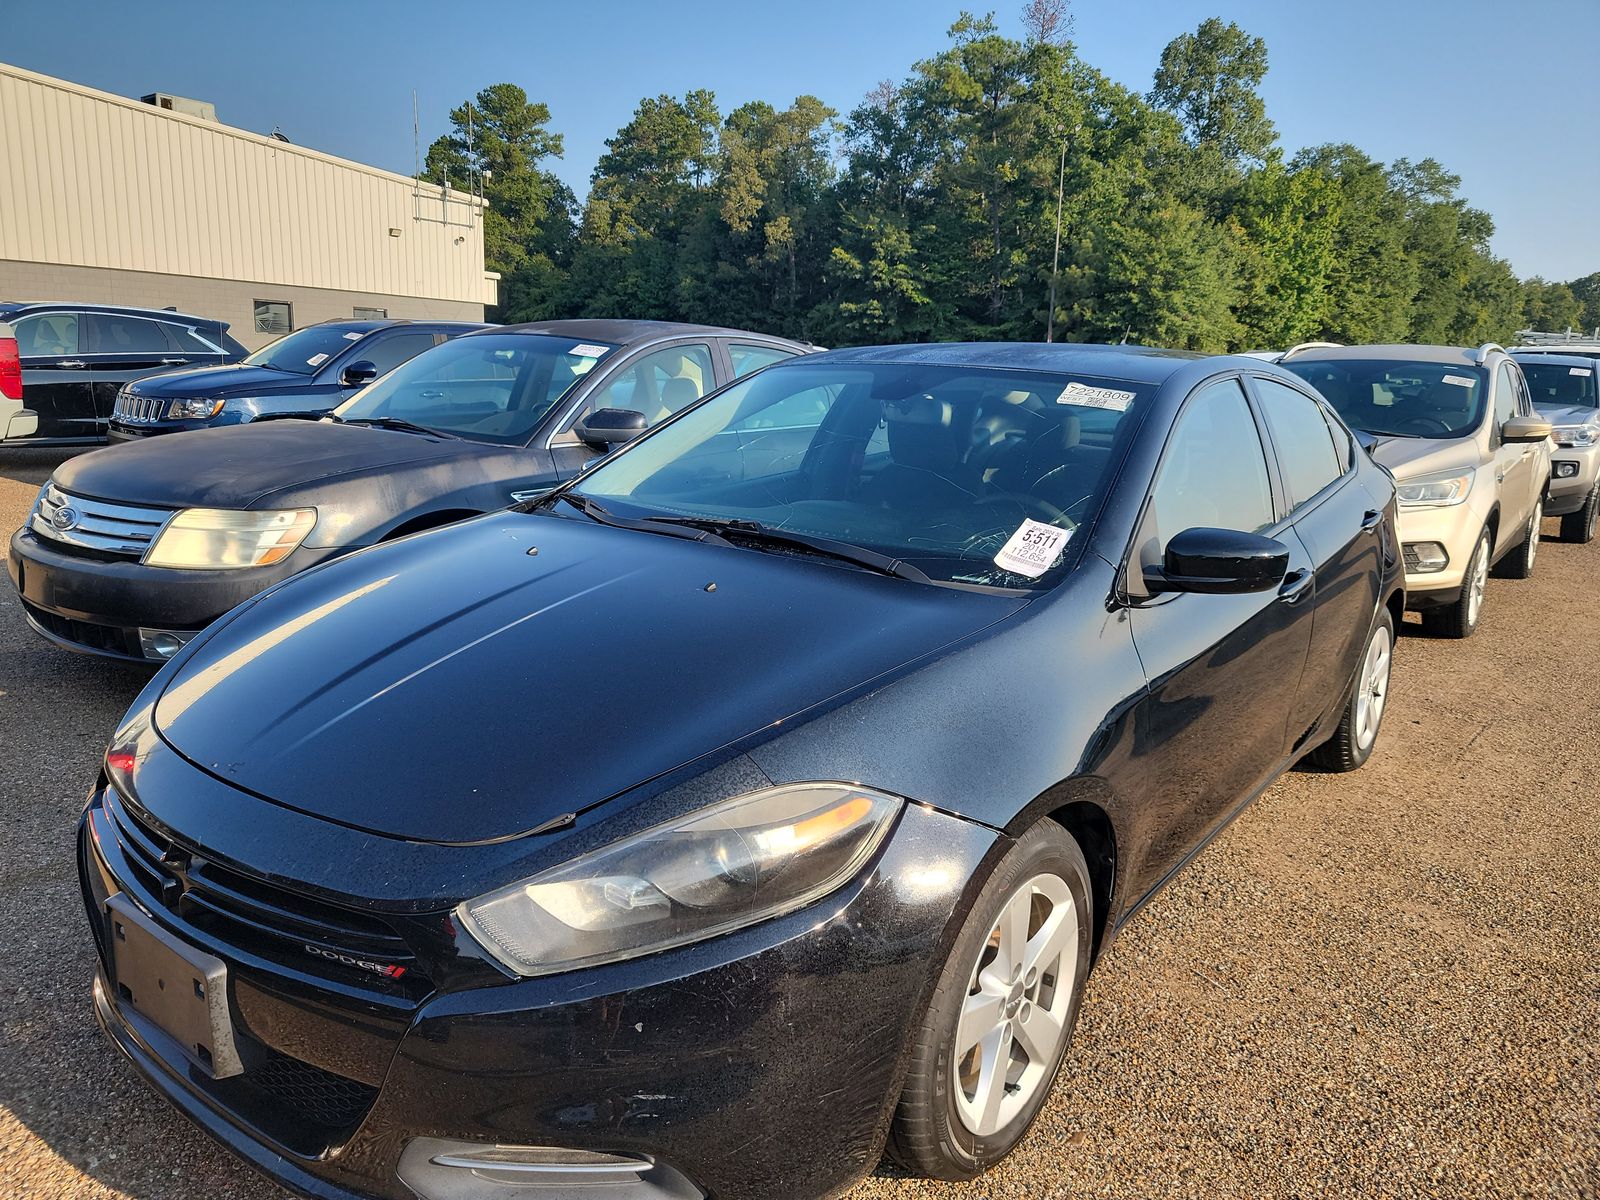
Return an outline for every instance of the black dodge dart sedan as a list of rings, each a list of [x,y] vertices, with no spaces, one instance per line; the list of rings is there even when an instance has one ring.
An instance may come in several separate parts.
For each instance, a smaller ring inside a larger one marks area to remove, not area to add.
[[[554,321],[470,334],[428,349],[352,397],[324,420],[255,420],[252,424],[142,440],[70,460],[58,468],[10,545],[9,568],[29,623],[46,638],[69,649],[143,662],[163,662],[200,629],[234,605],[300,570],[357,549],[495,510],[569,479],[595,458],[722,384],[810,347],[754,333],[659,321]]]
[[[821,1197],[849,1184],[887,1152],[911,1173],[973,1178],[1017,1145],[1052,1089],[1093,963],[1135,910],[1296,759],[1348,771],[1371,754],[1383,714],[1402,585],[1392,484],[1311,389],[1268,363],[1121,348],[955,345],[841,351],[776,364],[678,415],[570,483],[523,506],[318,566],[244,605],[194,640],[150,682],[115,735],[80,826],[83,890],[101,961],[94,1006],[109,1037],[168,1098],[211,1134],[289,1187],[317,1197]]]

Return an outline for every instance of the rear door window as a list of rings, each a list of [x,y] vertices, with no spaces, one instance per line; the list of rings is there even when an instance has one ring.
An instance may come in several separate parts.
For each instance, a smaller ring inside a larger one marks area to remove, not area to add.
[[[73,355],[81,352],[79,338],[80,322],[77,312],[60,311],[32,315],[18,319],[13,326],[18,343],[19,355],[23,357],[47,357]]]
[[[795,352],[775,347],[729,342],[728,349],[734,378],[740,378],[764,367],[795,356]]]
[[[163,354],[174,348],[168,341],[161,321],[119,314],[88,313],[86,353],[108,355]]]
[[[375,365],[380,376],[386,374],[402,363],[434,345],[434,335],[430,332],[409,332],[380,336],[357,348],[353,361],[365,360],[370,361]]]

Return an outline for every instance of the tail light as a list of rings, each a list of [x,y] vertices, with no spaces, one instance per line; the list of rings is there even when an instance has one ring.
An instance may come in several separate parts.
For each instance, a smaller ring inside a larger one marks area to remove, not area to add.
[[[14,336],[9,337],[0,337],[0,396],[17,401],[22,398],[22,389],[21,366],[18,344]]]

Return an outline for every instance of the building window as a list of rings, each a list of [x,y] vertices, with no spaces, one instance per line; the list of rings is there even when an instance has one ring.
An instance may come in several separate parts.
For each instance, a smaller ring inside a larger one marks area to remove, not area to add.
[[[355,306],[353,310],[353,318],[363,320],[378,320],[387,318],[387,310],[383,308]]]
[[[254,300],[254,325],[256,333],[285,334],[293,329],[291,304],[286,302],[263,300]]]

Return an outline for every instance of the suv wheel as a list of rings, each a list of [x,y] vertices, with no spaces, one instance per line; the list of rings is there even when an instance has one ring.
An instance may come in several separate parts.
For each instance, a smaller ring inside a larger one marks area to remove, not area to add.
[[[1600,521],[1600,482],[1588,495],[1582,508],[1576,512],[1561,517],[1560,534],[1562,540],[1569,543],[1586,544],[1593,540],[1597,525]]]
[[[1331,772],[1346,772],[1356,770],[1368,760],[1374,748],[1386,704],[1394,642],[1394,626],[1392,616],[1385,607],[1379,611],[1334,735],[1310,754],[1307,760],[1312,766]]]
[[[1524,530],[1522,542],[1504,564],[1504,577],[1524,580],[1531,576],[1539,544],[1543,514],[1543,499],[1537,502]]]
[[[1489,573],[1490,533],[1486,528],[1481,534],[1465,573],[1460,598],[1446,607],[1424,610],[1422,617],[1425,630],[1437,636],[1456,638],[1470,637],[1479,623]]]
[[[951,1180],[973,1179],[1004,1157],[1022,1139],[1048,1095],[1072,1035],[1088,970],[1093,926],[1093,901],[1086,861],[1074,837],[1048,817],[1023,834],[1001,860],[977,898],[945,962],[916,1039],[910,1070],[893,1121],[886,1152],[901,1166],[916,1175]]]

